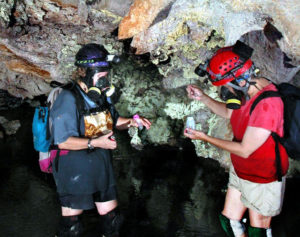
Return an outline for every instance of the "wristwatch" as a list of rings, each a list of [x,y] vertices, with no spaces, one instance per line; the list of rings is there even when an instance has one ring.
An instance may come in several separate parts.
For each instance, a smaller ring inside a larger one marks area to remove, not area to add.
[[[87,145],[89,150],[93,150],[94,148],[95,147],[91,144],[91,140],[93,139],[89,138],[88,140],[88,144]]]

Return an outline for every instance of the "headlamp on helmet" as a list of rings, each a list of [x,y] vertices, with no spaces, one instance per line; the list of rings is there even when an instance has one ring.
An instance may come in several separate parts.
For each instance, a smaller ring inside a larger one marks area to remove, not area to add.
[[[240,41],[236,41],[238,42],[233,46],[219,49],[213,57],[205,63],[200,65],[195,69],[195,73],[200,76],[208,75],[209,80],[216,86],[220,86],[226,84],[231,81],[237,78],[246,72],[251,68],[253,64],[250,58],[252,54],[253,49]]]
[[[208,63],[208,60],[206,63],[202,64],[200,64],[196,67],[194,72],[198,75],[198,76],[203,77],[209,74],[208,73],[207,71],[206,71]]]
[[[79,67],[87,68],[94,67],[100,67],[109,68],[111,62],[116,64],[117,63],[121,62],[121,58],[119,56],[115,55],[110,55],[106,49],[101,45],[92,43],[90,44],[85,45],[77,52],[76,57],[75,65]]]
[[[120,63],[121,59],[119,56],[115,55],[107,55],[105,59],[99,58],[87,59],[81,60],[77,60],[75,63],[76,66],[81,67],[87,68],[90,67],[101,67],[110,68],[110,62],[116,64]]]

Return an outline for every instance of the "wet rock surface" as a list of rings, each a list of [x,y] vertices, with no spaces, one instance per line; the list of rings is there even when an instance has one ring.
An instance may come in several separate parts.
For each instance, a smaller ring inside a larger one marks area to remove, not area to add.
[[[218,215],[223,207],[226,186],[229,176],[216,160],[200,158],[195,154],[192,143],[187,140],[182,141],[180,146],[176,147],[164,146],[146,146],[143,150],[138,151],[130,147],[128,134],[124,131],[116,134],[118,149],[114,151],[114,157],[113,161],[117,182],[120,207],[125,217],[125,221],[121,231],[121,237],[154,237],[177,237],[218,237],[225,236],[222,231],[218,219]],[[31,130],[31,119],[34,109],[25,104],[21,108],[7,112],[1,111],[0,115],[12,120],[20,119],[22,125],[16,134],[0,140],[0,150],[1,154],[0,169],[0,236],[29,237],[46,237],[54,236],[60,216],[60,208],[58,204],[52,176],[39,171],[37,154],[33,150]],[[297,236],[298,229],[300,206],[299,201],[300,195],[297,191],[300,184],[299,174],[287,180],[287,188],[282,213],[273,219],[273,236]],[[97,232],[98,216],[94,209],[83,213],[83,223],[85,227],[84,237],[99,236]]]
[[[6,0],[0,2],[0,88],[8,94],[0,92],[0,106],[16,107],[25,98],[33,99],[37,96],[48,94],[51,89],[49,83],[53,80],[64,82],[71,80],[74,69],[74,56],[82,44],[94,42],[104,45],[111,54],[123,55],[127,60],[144,56],[153,67],[147,69],[145,64],[136,69],[140,61],[117,68],[114,73],[114,83],[118,85],[122,95],[118,108],[122,113],[132,115],[137,112],[144,116],[151,115],[153,129],[141,139],[154,145],[173,145],[177,143],[178,128],[184,123],[187,116],[194,116],[197,121],[197,128],[213,136],[231,139],[231,131],[228,125],[228,121],[214,116],[203,104],[187,100],[184,87],[189,84],[196,84],[204,89],[205,93],[218,99],[217,90],[205,85],[205,79],[197,76],[194,72],[195,67],[209,58],[220,47],[232,44],[239,39],[247,43],[254,48],[253,60],[256,66],[261,69],[261,75],[270,79],[274,82],[290,82],[299,86],[299,59],[299,9],[300,5],[298,0],[285,1],[283,5],[281,1],[217,0],[104,0],[46,0],[40,1],[30,0],[22,1]],[[211,157],[219,161],[224,168],[229,166],[229,154],[203,142],[195,141],[195,149],[198,157]],[[16,97],[15,104],[13,99],[5,99],[9,95]],[[145,71],[148,75],[142,75],[141,71]]]

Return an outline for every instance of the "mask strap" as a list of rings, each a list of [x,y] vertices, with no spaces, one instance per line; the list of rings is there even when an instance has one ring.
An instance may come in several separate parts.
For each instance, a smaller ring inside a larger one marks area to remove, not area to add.
[[[228,85],[235,89],[240,91],[244,91],[245,89],[245,88],[248,89],[248,88],[246,88],[247,85],[247,83],[245,87],[244,87],[241,87],[230,82],[228,82],[227,85]]]
[[[91,87],[87,90],[90,91],[94,91],[101,95],[101,90],[99,88],[95,87]]]
[[[109,90],[106,91],[106,96],[109,97],[113,94],[114,94],[115,90],[115,89],[114,85],[111,85]]]

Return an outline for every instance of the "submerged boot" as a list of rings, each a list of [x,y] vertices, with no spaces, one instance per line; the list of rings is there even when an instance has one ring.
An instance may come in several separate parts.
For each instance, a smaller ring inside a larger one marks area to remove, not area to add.
[[[248,237],[272,237],[271,228],[260,228],[249,226],[248,229]]]
[[[245,233],[245,227],[243,223],[241,221],[237,220],[232,220],[228,218],[222,214],[220,214],[219,217],[220,222],[223,229],[228,237],[231,237],[240,236]]]
[[[62,216],[59,225],[59,229],[56,235],[58,237],[80,237],[82,233],[83,229],[82,226],[79,216]]]
[[[104,237],[118,237],[119,235],[119,231],[124,220],[124,218],[119,212],[118,208],[116,208],[114,209],[105,215],[101,215],[100,217],[101,223],[101,228],[103,236]]]

